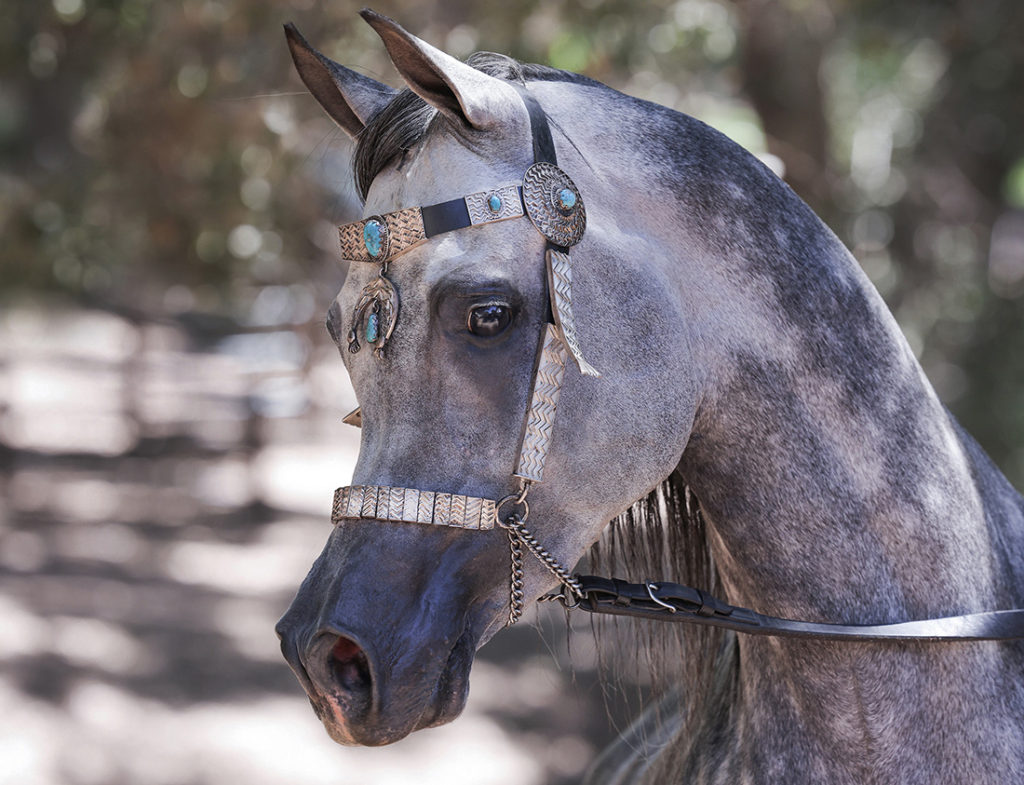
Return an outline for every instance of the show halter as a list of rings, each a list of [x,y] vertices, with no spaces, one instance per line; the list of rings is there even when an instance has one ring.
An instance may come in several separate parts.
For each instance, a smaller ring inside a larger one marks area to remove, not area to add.
[[[464,495],[389,486],[349,486],[336,490],[331,520],[364,519],[431,524],[478,530],[492,529],[497,523],[508,531],[512,561],[509,624],[516,623],[523,610],[522,547],[526,547],[572,586],[574,581],[522,526],[530,511],[526,499],[531,485],[542,481],[568,355],[583,375],[599,377],[599,372],[584,358],[576,332],[572,298],[571,248],[582,239],[587,224],[583,197],[569,176],[558,167],[554,144],[546,114],[527,88],[513,84],[524,102],[530,121],[534,163],[526,171],[521,184],[503,186],[433,205],[408,208],[354,222],[338,228],[343,259],[380,265],[379,275],[364,288],[354,310],[348,338],[349,352],[360,352],[360,338],[374,346],[374,355],[381,360],[398,321],[400,305],[397,292],[386,274],[391,260],[437,235],[464,228],[527,216],[545,239],[546,284],[548,317],[541,332],[518,456],[511,475],[519,481],[519,491],[498,501]],[[350,424],[361,425],[361,413],[358,409],[345,417]],[[522,510],[502,520],[499,514],[506,505]]]
[[[570,249],[582,239],[587,224],[582,195],[569,176],[559,168],[549,123],[536,98],[523,86],[512,84],[521,96],[530,118],[534,158],[520,185],[506,185],[437,204],[403,209],[341,226],[339,232],[343,260],[380,264],[379,276],[364,287],[353,313],[347,346],[353,354],[361,350],[360,337],[373,346],[376,358],[381,359],[399,318],[399,297],[386,275],[390,260],[440,234],[474,226],[527,216],[545,239],[546,283],[550,313],[540,335],[531,393],[513,476],[519,480],[519,491],[499,500],[392,486],[346,486],[335,491],[331,522],[358,519],[441,525],[472,530],[506,529],[512,559],[509,626],[521,617],[524,603],[522,551],[525,546],[563,584],[561,593],[544,595],[540,601],[560,600],[567,608],[580,608],[590,612],[716,626],[750,634],[838,640],[887,640],[910,639],[920,641],[1007,640],[1024,638],[1024,610],[1008,610],[881,625],[840,625],[775,618],[724,602],[699,589],[668,582],[629,583],[618,579],[572,575],[538,542],[524,524],[530,512],[527,497],[531,484],[541,482],[567,359],[571,355],[582,375],[601,376],[583,357],[576,333],[573,309]],[[359,408],[345,417],[347,424],[362,425]],[[514,510],[505,520],[500,515],[506,505]]]

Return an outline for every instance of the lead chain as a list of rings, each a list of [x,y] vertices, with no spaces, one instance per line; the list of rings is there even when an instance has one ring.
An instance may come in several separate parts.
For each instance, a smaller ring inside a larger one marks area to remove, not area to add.
[[[537,540],[525,526],[523,521],[518,515],[514,514],[504,521],[498,521],[499,525],[508,532],[512,565],[510,588],[510,600],[509,627],[522,616],[524,591],[523,580],[522,546],[526,547],[569,591],[574,598],[579,599],[583,597],[581,585]]]
[[[511,563],[510,597],[509,604],[508,627],[513,625],[522,617],[524,603],[523,578],[523,554],[519,539],[511,529],[507,529],[510,547]]]

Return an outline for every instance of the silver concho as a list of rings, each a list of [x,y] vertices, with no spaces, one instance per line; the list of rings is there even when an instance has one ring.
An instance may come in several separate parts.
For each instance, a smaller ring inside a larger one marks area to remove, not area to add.
[[[584,233],[586,225],[586,211],[578,189],[566,173],[552,164],[541,162],[531,166],[523,177],[523,199],[528,216],[543,236],[556,245],[568,248],[579,242]]]

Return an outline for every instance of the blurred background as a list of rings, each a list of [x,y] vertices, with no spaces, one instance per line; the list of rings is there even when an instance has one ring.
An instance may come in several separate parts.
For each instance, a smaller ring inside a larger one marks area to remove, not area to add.
[[[334,226],[360,215],[348,165],[351,145],[304,92],[291,66],[280,26],[290,19],[328,56],[393,85],[399,82],[378,41],[347,0],[8,0],[0,20],[0,784],[276,783],[572,783],[621,721],[607,719],[586,626],[568,635],[558,612],[506,632],[486,647],[474,670],[469,708],[458,722],[379,750],[339,748],[327,739],[278,653],[272,627],[326,539],[331,491],[349,480],[359,434],[339,422],[355,400],[323,325],[323,314],[342,282]],[[1016,484],[1024,488],[1024,7],[1018,0],[855,2],[734,0],[505,2],[486,0],[379,0],[375,7],[458,57],[481,48],[588,74],[620,90],[677,108],[722,130],[775,168],[847,243],[888,302],[941,397]]]

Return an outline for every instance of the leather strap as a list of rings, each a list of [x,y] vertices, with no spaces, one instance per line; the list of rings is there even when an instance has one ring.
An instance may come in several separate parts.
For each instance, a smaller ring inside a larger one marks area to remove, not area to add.
[[[763,615],[745,608],[730,605],[699,589],[668,582],[641,584],[593,576],[574,576],[580,585],[582,595],[578,607],[591,613],[617,615],[714,626],[754,635],[837,640],[916,640],[924,642],[967,640],[1012,640],[1024,638],[1024,609],[1007,610],[969,614],[950,617],[879,625],[846,625],[801,621]]]
[[[545,112],[536,99],[525,86],[515,83],[510,83],[519,93],[526,107],[530,119],[534,158],[534,163],[547,163],[557,166],[557,158],[549,123]]]
[[[471,225],[469,214],[464,198],[458,198],[446,202],[422,207],[421,211],[425,236],[430,238],[443,233],[467,227]]]
[[[534,160],[534,164],[541,163],[547,163],[557,167],[557,157],[548,119],[546,114],[534,95],[523,85],[511,82],[511,86],[517,90],[527,110],[530,122]],[[549,284],[546,275],[544,280],[545,292],[545,323],[555,323],[555,318],[550,296]],[[545,250],[568,251],[554,244],[550,240],[546,240]],[[542,345],[544,339],[542,335]]]
[[[440,203],[421,207],[423,230],[426,238],[468,227],[473,225],[465,198],[459,198]],[[557,158],[550,128],[545,112],[536,99],[527,89],[517,84],[513,84],[519,93],[529,114],[534,157],[534,163],[544,162],[557,166]],[[522,189],[519,187],[519,199],[522,200]]]
[[[525,212],[521,186],[504,186],[494,192],[483,192],[437,204],[425,206],[420,209],[425,237],[429,239],[437,235],[482,223],[523,216]],[[512,201],[506,202],[500,212],[474,216],[469,207],[469,201],[484,201],[492,193],[499,193]]]

